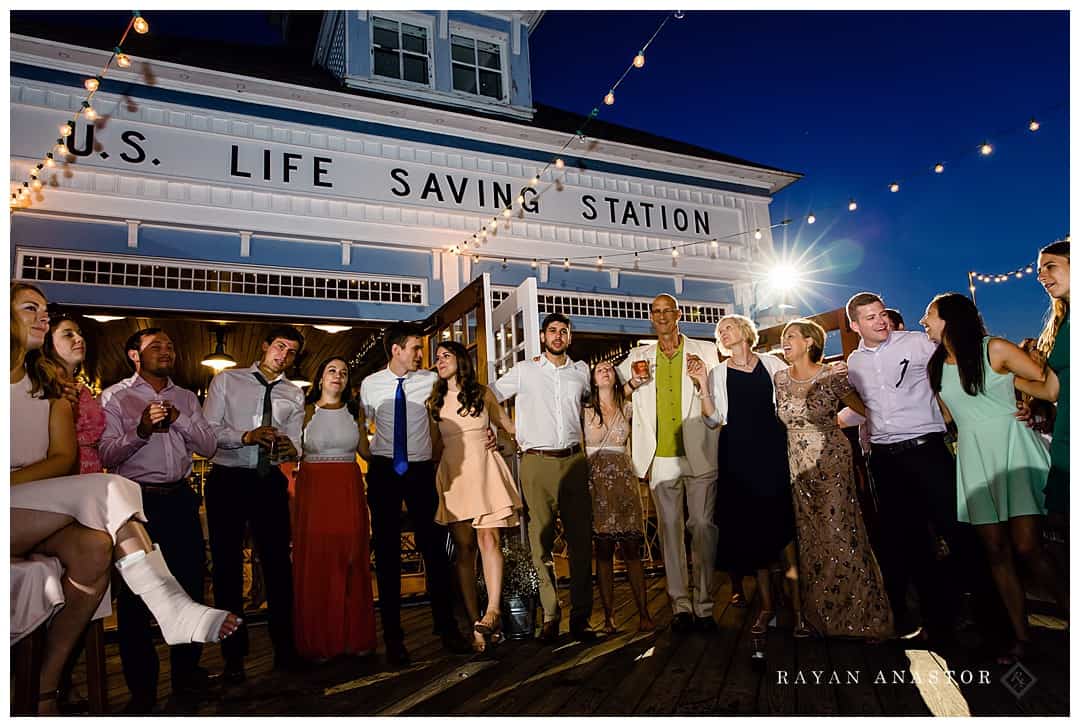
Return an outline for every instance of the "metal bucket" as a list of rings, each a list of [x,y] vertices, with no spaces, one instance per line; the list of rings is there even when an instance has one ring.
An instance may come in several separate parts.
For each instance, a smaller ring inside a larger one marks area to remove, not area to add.
[[[504,635],[509,639],[524,640],[533,638],[534,634],[536,618],[536,596],[512,596],[504,598],[502,614]]]

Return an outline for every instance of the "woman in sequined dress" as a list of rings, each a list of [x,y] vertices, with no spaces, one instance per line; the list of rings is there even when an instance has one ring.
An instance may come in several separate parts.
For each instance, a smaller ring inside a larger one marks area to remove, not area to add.
[[[843,636],[879,640],[893,636],[893,618],[879,567],[870,545],[856,492],[850,444],[836,424],[836,412],[846,404],[862,414],[863,404],[848,381],[846,366],[822,364],[826,332],[813,321],[798,319],[787,324],[781,336],[784,354],[791,366],[775,375],[777,414],[787,428],[789,468],[791,473],[799,559],[799,580],[805,625],[821,636]]]

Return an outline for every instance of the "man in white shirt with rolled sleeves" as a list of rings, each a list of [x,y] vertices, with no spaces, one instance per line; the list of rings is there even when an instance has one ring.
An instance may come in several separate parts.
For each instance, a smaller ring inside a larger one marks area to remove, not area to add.
[[[719,363],[715,344],[683,337],[679,329],[681,313],[677,299],[664,293],[652,301],[650,315],[659,343],[633,348],[618,370],[633,404],[631,454],[637,477],[648,478],[658,517],[668,593],[673,613],[672,630],[683,632],[692,630],[715,631],[712,598],[718,531],[714,521],[717,481],[718,438],[702,418],[700,393],[687,373],[688,363],[700,361],[707,373]],[[684,538],[685,528],[690,529],[694,580],[692,595]]]
[[[560,516],[569,556],[571,591],[570,634],[578,641],[593,642],[599,637],[589,627],[592,603],[592,501],[588,486],[588,466],[582,447],[581,406],[590,389],[589,367],[583,362],[570,360],[566,353],[571,339],[570,320],[562,314],[552,312],[541,322],[541,341],[544,352],[536,361],[520,361],[491,386],[500,402],[516,396],[515,415],[516,440],[523,451],[520,476],[528,513],[528,528],[531,554],[539,579],[544,621],[539,638],[542,643],[551,643],[558,639],[560,618],[552,553],[555,537],[555,514]]]

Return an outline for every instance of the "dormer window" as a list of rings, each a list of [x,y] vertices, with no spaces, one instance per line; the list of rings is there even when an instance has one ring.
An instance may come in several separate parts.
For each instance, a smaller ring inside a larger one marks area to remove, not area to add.
[[[375,76],[406,81],[412,83],[427,85],[431,84],[430,35],[429,28],[419,25],[384,17],[374,16],[372,20],[372,37],[373,71]]]
[[[505,50],[502,44],[487,41],[462,35],[452,34],[451,39],[452,87],[456,91],[488,97],[503,102],[505,97],[503,78]]]

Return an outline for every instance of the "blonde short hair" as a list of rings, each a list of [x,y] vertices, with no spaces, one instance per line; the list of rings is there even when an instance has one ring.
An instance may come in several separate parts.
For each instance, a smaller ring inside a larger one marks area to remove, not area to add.
[[[749,345],[751,349],[758,344],[759,336],[758,332],[751,319],[745,316],[737,314],[730,314],[722,317],[716,325],[714,333],[717,347],[721,354],[725,356],[731,356],[732,352],[724,347],[720,341],[720,326],[727,321],[733,322],[738,328],[743,338]]]
[[[807,319],[795,319],[786,324],[781,333],[781,341],[791,327],[797,327],[803,337],[812,339],[812,343],[809,350],[809,357],[812,363],[820,363],[823,358],[826,339],[826,333],[822,326],[814,321]]]

